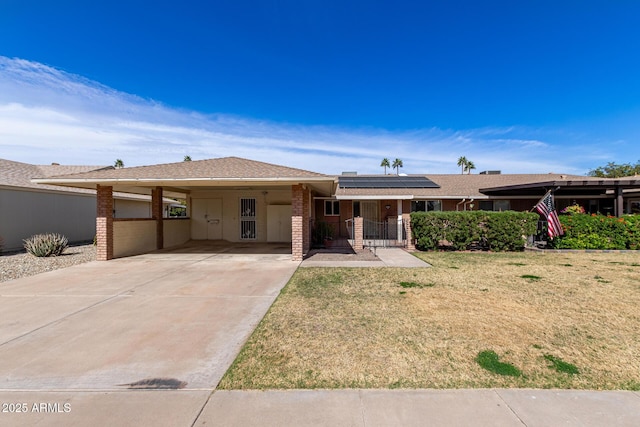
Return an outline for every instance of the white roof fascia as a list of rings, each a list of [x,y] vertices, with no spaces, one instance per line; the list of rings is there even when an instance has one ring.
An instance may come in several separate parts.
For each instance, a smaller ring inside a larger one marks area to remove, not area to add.
[[[186,184],[191,182],[196,183],[201,183],[222,182],[226,183],[243,182],[250,182],[254,183],[259,182],[284,182],[288,183],[293,182],[333,182],[333,178],[321,177],[299,177],[255,178],[245,178],[238,177],[234,178],[120,178],[100,179],[90,178],[84,179],[62,178],[42,178],[32,179],[31,181],[38,184],[45,184],[54,183],[65,184],[82,183],[105,184],[126,184],[159,183],[166,182]]]

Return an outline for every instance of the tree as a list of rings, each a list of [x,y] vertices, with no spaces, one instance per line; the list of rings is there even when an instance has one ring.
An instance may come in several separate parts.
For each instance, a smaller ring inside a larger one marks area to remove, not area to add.
[[[605,166],[601,166],[593,170],[589,171],[588,175],[591,176],[606,178],[616,178],[628,176],[640,175],[640,160],[634,165],[627,163],[618,165],[614,162],[610,162]]]
[[[185,155],[184,158],[183,162],[184,161],[187,162],[192,161],[191,157],[189,155]]]
[[[460,156],[457,162],[457,166],[461,167],[461,174],[464,174],[465,169],[468,162],[467,158],[464,156]]]
[[[124,164],[122,160],[121,159],[117,159],[114,164],[114,167],[118,169],[123,168],[124,168]]]
[[[392,166],[393,169],[396,169],[396,173],[398,176],[399,172],[399,168],[403,167],[403,163],[401,159],[396,158],[393,163]]]
[[[391,166],[390,162],[388,158],[384,158],[379,166],[384,167],[384,173],[386,176],[386,169]]]
[[[466,166],[465,164],[465,169],[469,175],[470,173],[471,175],[471,170],[474,169],[476,169],[475,164],[471,161],[467,161]]]

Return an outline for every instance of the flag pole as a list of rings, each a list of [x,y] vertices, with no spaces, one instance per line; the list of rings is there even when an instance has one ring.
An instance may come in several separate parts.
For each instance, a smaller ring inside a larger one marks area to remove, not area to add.
[[[534,206],[534,207],[531,208],[529,212],[534,212],[532,211],[536,210],[536,207],[540,202],[542,200],[546,197],[547,197],[548,194],[554,190],[551,189],[549,190],[548,190]]]

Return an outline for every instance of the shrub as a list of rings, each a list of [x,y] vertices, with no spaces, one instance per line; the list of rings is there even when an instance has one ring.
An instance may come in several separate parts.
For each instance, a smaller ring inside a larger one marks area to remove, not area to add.
[[[505,211],[507,212],[487,212],[486,225],[486,238],[490,249],[494,251],[512,251],[523,250],[528,236],[535,234],[537,228],[538,214],[524,212]]]
[[[411,214],[413,236],[416,240],[416,248],[423,250],[431,250],[444,247],[457,250],[465,250],[475,247],[497,251],[514,250],[523,250],[528,236],[535,234],[539,214],[524,212],[515,212],[511,211],[503,212],[468,211],[466,212],[415,212]]]
[[[68,246],[68,241],[66,237],[62,235],[53,233],[48,233],[46,234],[40,234],[32,236],[24,241],[24,247],[28,253],[38,257],[60,256]]]
[[[640,245],[640,222],[636,216],[625,216],[620,218],[602,215],[575,214],[559,217],[565,234],[553,240],[551,244],[554,248],[565,249],[638,249]]]

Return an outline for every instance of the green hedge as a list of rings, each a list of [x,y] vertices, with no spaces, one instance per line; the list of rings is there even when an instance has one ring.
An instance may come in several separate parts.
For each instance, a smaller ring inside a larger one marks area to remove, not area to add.
[[[527,237],[535,234],[539,217],[537,213],[507,211],[503,212],[468,211],[466,212],[415,212],[411,214],[411,223],[413,236],[416,241],[416,247],[421,250],[431,250],[441,248],[445,248],[457,250],[467,250],[473,248],[489,249],[495,251],[508,251],[523,250]]]
[[[573,215],[561,215],[559,218],[565,232],[564,236],[559,237],[550,242],[552,247],[560,249],[631,249],[635,250],[640,249],[640,215],[628,215],[620,218],[601,215],[575,214]]]

